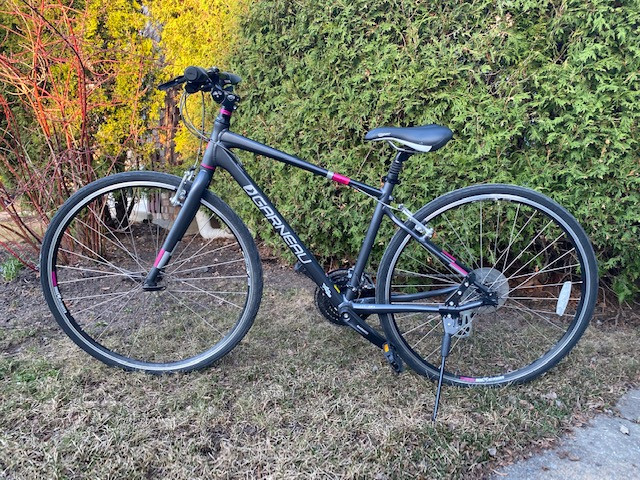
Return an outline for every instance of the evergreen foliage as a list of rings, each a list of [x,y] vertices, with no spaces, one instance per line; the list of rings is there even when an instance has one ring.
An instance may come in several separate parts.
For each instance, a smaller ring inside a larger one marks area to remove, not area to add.
[[[254,3],[243,22],[233,70],[245,78],[240,94],[245,96],[234,126],[246,135],[354,178],[377,184],[392,154],[391,148],[362,142],[367,130],[384,125],[403,126],[436,123],[449,126],[455,133],[453,141],[440,151],[413,157],[406,165],[403,184],[397,190],[397,200],[415,210],[434,197],[454,188],[485,182],[506,182],[532,187],[562,203],[583,223],[597,250],[602,272],[615,277],[614,287],[621,299],[638,292],[640,265],[638,252],[640,184],[638,121],[640,117],[640,9],[637,1],[523,1],[411,2],[399,0],[356,0],[331,2],[266,0]],[[318,255],[339,259],[352,258],[359,247],[374,202],[342,187],[328,185],[304,172],[266,160],[246,160],[247,167]],[[279,243],[252,206],[242,202],[236,205],[267,240]],[[224,193],[229,187],[218,181],[213,188]]]

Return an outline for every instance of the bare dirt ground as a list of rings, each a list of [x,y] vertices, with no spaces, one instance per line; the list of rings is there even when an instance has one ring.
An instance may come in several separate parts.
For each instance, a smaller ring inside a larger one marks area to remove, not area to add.
[[[576,349],[552,371],[528,385],[495,389],[445,389],[438,423],[429,421],[436,386],[413,373],[393,374],[378,351],[354,333],[328,323],[315,311],[311,281],[269,261],[265,266],[265,294],[256,323],[241,344],[214,367],[185,375],[151,376],[108,368],[78,349],[59,329],[40,294],[39,281],[32,272],[23,271],[16,281],[0,284],[0,478],[377,478],[484,478],[508,463],[552,445],[563,432],[612,407],[625,390],[640,383],[639,310],[601,304],[591,325]]]

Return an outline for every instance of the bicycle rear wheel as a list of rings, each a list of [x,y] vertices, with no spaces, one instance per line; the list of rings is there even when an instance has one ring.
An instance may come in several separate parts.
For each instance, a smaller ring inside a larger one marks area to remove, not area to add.
[[[498,295],[498,306],[484,306],[460,314],[461,329],[453,336],[444,379],[445,383],[465,386],[519,383],[533,379],[553,366],[571,350],[587,327],[595,305],[597,293],[597,268],[594,253],[586,234],[574,218],[556,202],[532,190],[508,185],[480,185],[455,191],[436,199],[421,209],[415,217],[435,230],[431,240],[472,270],[478,280]],[[464,277],[458,270],[440,262],[408,234],[400,230],[393,238],[382,259],[378,274],[377,303],[405,303],[408,298],[417,303],[442,304]],[[433,378],[438,376],[443,327],[440,314],[402,313],[380,315],[385,333],[405,361],[418,373]],[[469,288],[460,299],[460,305],[480,298],[478,291]]]
[[[68,336],[85,351],[108,365],[154,373],[192,370],[207,366],[227,353],[242,339],[252,324],[260,303],[262,288],[262,269],[255,244],[245,225],[227,205],[209,191],[205,193],[195,219],[174,251],[170,262],[160,275],[158,291],[144,291],[142,285],[180,208],[172,206],[169,199],[177,189],[181,178],[155,172],[127,172],[100,179],[81,189],[67,201],[53,219],[45,236],[41,256],[41,279],[44,295],[57,321]]]

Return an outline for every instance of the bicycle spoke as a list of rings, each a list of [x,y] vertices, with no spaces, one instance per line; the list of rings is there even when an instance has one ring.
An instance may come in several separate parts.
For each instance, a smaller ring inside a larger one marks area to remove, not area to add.
[[[104,222],[98,214],[93,211],[91,207],[88,207],[88,210],[90,210],[98,220],[117,242],[117,243],[114,242],[105,235],[98,231],[81,220],[80,219],[76,219],[77,222],[82,224],[94,231],[101,236],[114,245],[124,250],[127,255],[136,262],[139,268],[144,270],[144,267],[140,264],[138,256],[131,253],[118,238],[113,232]]]
[[[562,255],[551,262],[541,269],[533,273],[527,272],[529,273],[519,275],[515,275],[508,278],[508,280],[516,279],[517,278],[528,277],[527,279],[515,287],[511,291],[523,285],[542,273],[546,273],[554,271],[563,270],[575,266],[579,266],[579,264],[575,264],[568,267],[566,266],[554,268],[548,268],[572,252],[573,248],[572,250],[566,252]]]
[[[117,319],[121,312],[127,307],[134,297],[133,295],[129,295],[124,304],[120,307],[120,309],[113,314],[112,317]],[[113,326],[115,322],[114,323],[113,321],[108,324],[98,336],[95,340],[99,342],[106,332]]]
[[[496,265],[498,263],[497,258],[497,253],[499,234],[500,218],[502,210],[502,202],[498,202],[498,214],[496,220],[496,224],[495,237],[493,254],[492,261],[493,265]],[[518,203],[518,207],[519,209],[519,205]]]
[[[83,267],[75,267],[64,265],[56,265],[56,269],[65,269],[83,272],[99,273],[104,275],[92,277],[88,277],[81,279],[72,280],[64,281],[58,281],[58,285],[66,283],[70,283],[85,280],[91,280],[96,278],[111,277],[125,277],[132,278],[132,276],[137,274],[141,274],[144,272],[122,272],[118,273],[112,272],[106,272],[103,270],[99,270],[91,269]]]
[[[437,275],[441,276],[446,275],[432,266],[425,263],[417,259],[413,256],[407,253],[407,257],[413,260],[426,268],[426,269],[431,271]],[[458,272],[452,268],[448,265],[440,263],[442,264],[439,265],[444,265],[451,273],[458,277],[461,277],[459,272]],[[460,282],[455,282],[456,284]]]
[[[207,251],[200,253],[200,252],[214,241],[212,238],[207,244],[203,246],[190,257],[186,259],[176,262],[172,259],[170,265],[175,268],[166,274],[172,274],[176,273],[178,267],[188,262],[200,257],[208,254],[212,254],[222,250],[233,246],[238,244],[230,244],[222,246],[213,250]]]
[[[209,294],[219,294],[240,295],[246,295],[246,291],[210,291]],[[188,290],[180,290],[172,289],[170,290],[174,293],[203,293],[203,289],[194,290],[196,289]]]
[[[198,235],[202,236],[201,235],[203,227],[209,222],[209,225],[215,214],[212,213],[202,227],[199,227],[197,234],[193,235],[189,243],[185,246],[184,246],[182,250],[176,258],[172,263],[177,262],[188,249],[194,241]],[[216,239],[209,239],[209,241],[197,251],[194,253],[198,253],[212,243]],[[193,221],[197,221],[196,219],[197,215],[197,211]],[[193,256],[185,260],[188,261],[193,258]]]
[[[134,351],[133,349],[142,331],[144,326],[147,322],[147,316],[143,315],[141,324],[139,328],[137,328],[135,335],[131,338],[130,343],[130,347],[126,355],[131,358]],[[141,305],[147,306],[148,301],[148,297],[144,296],[143,302],[139,303],[137,309],[132,313],[132,317],[139,318],[138,312],[140,311]]]
[[[72,301],[82,300],[89,299],[95,299],[104,297],[115,296],[121,296],[121,292],[113,292],[111,293],[107,293],[91,295],[75,297],[65,297],[65,301],[71,302]]]
[[[514,300],[542,300],[553,301],[557,301],[557,297],[520,297],[508,296],[500,297],[501,298],[508,298]],[[579,301],[579,298],[570,298],[567,300],[574,301]]]
[[[530,318],[526,315],[522,315],[520,318],[524,319],[528,325],[538,333],[540,338],[542,338],[548,341],[550,340],[549,336],[543,333],[538,327],[535,323],[531,322]],[[510,308],[514,308],[516,307],[512,307]]]
[[[425,335],[416,342],[415,341],[414,347],[417,347],[419,343],[420,343],[436,329],[437,329],[440,324],[441,323],[436,323]]]
[[[562,234],[556,238],[551,244],[547,245],[544,249],[539,252],[526,263],[513,273],[510,278],[514,277],[513,276],[521,271],[528,265],[542,254],[549,248],[554,245],[557,240],[563,236],[565,235],[563,234]],[[569,253],[568,251],[564,254]],[[522,255],[523,251],[520,255]]]
[[[469,259],[473,266],[476,268],[478,267],[477,263],[474,259],[474,255],[472,254],[468,245],[467,242],[464,242],[458,233],[457,229],[455,229],[448,218],[446,214],[443,214],[443,217],[449,225],[451,229],[454,233],[461,244],[469,255]],[[456,251],[452,252],[450,253],[456,253],[454,252]]]
[[[483,223],[482,206],[482,202],[480,202],[479,205],[479,229],[480,251],[480,267],[482,270],[483,266]]]
[[[137,263],[139,264],[140,268],[144,268],[139,263],[137,259],[139,258],[136,247],[135,240],[133,233],[133,229],[130,223],[129,218],[130,213],[128,205],[125,210],[126,214],[126,219],[128,226],[129,227],[125,230],[129,233],[130,240],[131,238],[131,243],[135,257]],[[132,206],[136,205],[135,204],[135,200],[136,199],[132,198]]]
[[[497,265],[504,255],[504,262],[501,271],[504,272],[508,269],[506,268],[510,250],[511,247],[516,238],[520,235],[529,224],[539,211],[535,210],[530,216],[525,223],[518,232],[515,237],[510,237],[509,243],[496,262]],[[512,231],[515,226],[515,217],[514,222],[512,229]],[[520,205],[518,205],[518,214]]]
[[[113,301],[131,294],[138,289],[141,289],[141,286],[138,285],[128,291],[123,292],[120,296],[114,298],[108,299],[99,303],[83,309],[79,311],[74,312],[74,317],[88,310],[90,310],[106,304]]]
[[[192,281],[211,280],[237,279],[246,279],[246,275],[233,275],[229,276],[219,276],[197,277],[179,278],[169,277],[175,281],[188,280]]]
[[[518,310],[534,314],[559,330],[564,331],[563,327],[560,326],[552,322],[549,318],[542,315],[543,314],[551,315],[555,317],[560,317],[565,316],[569,317],[573,315],[565,314],[559,315],[554,312],[545,311],[539,310],[535,310],[525,306],[520,302],[514,299],[514,303],[518,305],[517,306],[505,304],[502,308],[509,308]]]
[[[204,290],[181,279],[180,283],[182,283],[206,295],[213,297],[222,302],[227,303],[241,310],[242,310],[242,307],[232,302],[226,300],[210,292]]]
[[[516,287],[510,290],[509,293],[510,293],[515,290],[520,289],[542,288],[545,288],[555,286],[562,286],[567,282],[564,282],[560,283],[545,284],[537,285],[532,285],[521,287]],[[572,285],[578,285],[583,283],[582,281],[579,281],[575,282],[568,282]]]
[[[435,280],[442,281],[444,281],[448,283],[448,285],[458,285],[459,283],[460,282],[456,282],[449,280],[448,280],[441,275],[442,276],[437,276],[426,274],[421,273],[407,270],[398,268],[396,271],[404,273],[410,274],[417,277],[424,278],[431,278]]]
[[[201,315],[194,310],[188,305],[178,297],[171,292],[172,291],[167,291],[167,293],[180,303],[180,304],[186,308],[204,322],[205,324],[218,332],[219,334],[224,335],[218,328],[213,325],[208,321]]]
[[[406,335],[414,331],[419,328],[431,323],[434,320],[438,320],[441,318],[438,316],[433,316],[430,318],[425,322],[409,330],[403,332],[403,335]]]
[[[239,259],[223,262],[202,266],[179,270],[172,272],[173,274],[180,273],[184,274],[184,273],[193,271],[202,270],[218,266],[227,265],[239,262],[243,262],[244,260],[243,258],[239,258]]]
[[[507,267],[503,269],[504,272],[508,271],[511,267],[524,253],[542,234],[542,233],[554,222],[550,221],[540,230],[539,230],[535,237],[529,242],[511,262]]]
[[[88,247],[84,247],[103,261],[99,261],[90,257],[65,249],[61,247],[59,251],[66,253],[70,255],[74,255],[79,257],[93,262],[99,264],[105,265],[112,268],[117,271],[123,272],[123,274],[126,270],[122,268],[118,267],[101,256]],[[79,242],[82,246],[85,246]]]

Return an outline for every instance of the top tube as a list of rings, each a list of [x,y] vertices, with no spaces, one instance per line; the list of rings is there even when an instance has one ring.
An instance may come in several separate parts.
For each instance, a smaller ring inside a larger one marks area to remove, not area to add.
[[[221,129],[215,138],[221,142],[224,147],[229,149],[236,148],[256,154],[265,156],[287,164],[310,172],[316,175],[322,176],[338,183],[343,184],[364,192],[377,198],[382,197],[382,191],[379,189],[337,173],[323,168],[305,161],[299,158],[232,132],[227,129]],[[213,139],[217,129],[214,129]],[[223,115],[222,111],[218,118]]]

